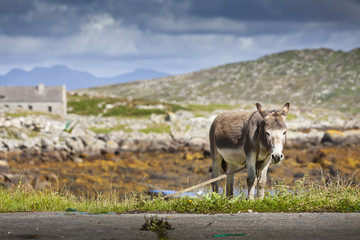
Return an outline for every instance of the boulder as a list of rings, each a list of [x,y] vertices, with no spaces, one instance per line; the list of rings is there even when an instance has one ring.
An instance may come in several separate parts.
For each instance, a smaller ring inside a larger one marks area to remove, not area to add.
[[[71,151],[72,152],[76,153],[80,152],[84,150],[84,146],[82,140],[80,138],[76,137],[72,136],[74,137],[67,138],[66,137],[65,142],[68,147]]]
[[[7,174],[9,173],[9,166],[8,162],[4,160],[0,160],[0,175]]]
[[[8,139],[4,140],[3,138],[2,143],[3,147],[7,149],[7,151],[13,151],[20,147],[21,145],[21,141],[19,140],[12,139]]]
[[[20,146],[21,149],[25,149],[23,148],[29,149],[39,147],[41,147],[41,142],[40,138],[36,137],[34,138],[29,138],[23,141]]]
[[[87,146],[86,150],[91,151],[89,152],[99,153],[101,149],[107,148],[106,147],[106,143],[104,141],[97,139],[95,139],[95,140],[91,145]]]
[[[166,118],[162,115],[160,115],[152,113],[150,116],[150,120],[155,123],[160,124],[158,123],[163,123],[165,119]]]
[[[184,110],[179,110],[174,113],[180,118],[193,118],[194,116],[194,114],[192,112]]]
[[[6,129],[2,128],[0,128],[0,138],[8,138],[9,136],[8,131],[7,133]]]
[[[168,112],[165,118],[165,122],[166,121],[173,123],[177,123],[179,120],[178,116],[176,114],[172,112]]]
[[[40,142],[41,146],[41,148],[51,150],[55,149],[54,148],[54,143],[49,139],[45,138],[41,138]]]
[[[108,142],[107,140],[105,147],[107,148],[114,149],[118,148],[118,143],[117,143],[113,141],[109,140]]]

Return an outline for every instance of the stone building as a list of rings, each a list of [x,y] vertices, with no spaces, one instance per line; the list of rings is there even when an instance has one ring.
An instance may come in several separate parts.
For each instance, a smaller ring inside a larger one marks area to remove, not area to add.
[[[67,111],[66,86],[44,86],[44,84],[40,84],[36,86],[0,86],[0,106],[6,108],[20,108],[28,110],[47,112],[60,115],[66,115]]]

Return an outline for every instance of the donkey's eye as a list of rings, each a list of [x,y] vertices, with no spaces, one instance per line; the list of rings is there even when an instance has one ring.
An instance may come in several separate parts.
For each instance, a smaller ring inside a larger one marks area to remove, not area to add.
[[[270,133],[269,132],[265,132],[267,136],[270,136]]]
[[[287,132],[286,131],[282,134],[285,135]]]

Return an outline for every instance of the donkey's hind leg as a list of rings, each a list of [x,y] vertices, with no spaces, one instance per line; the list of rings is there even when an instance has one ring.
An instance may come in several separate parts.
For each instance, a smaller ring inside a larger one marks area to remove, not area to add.
[[[223,157],[219,154],[217,150],[215,149],[214,153],[212,155],[212,178],[215,178],[219,176],[221,172],[221,167],[223,159]],[[212,183],[212,188],[213,192],[217,192],[218,194],[219,188],[219,181],[217,181]]]

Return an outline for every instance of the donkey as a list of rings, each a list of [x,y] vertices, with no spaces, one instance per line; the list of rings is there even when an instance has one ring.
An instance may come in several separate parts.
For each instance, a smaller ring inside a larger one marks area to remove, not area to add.
[[[212,155],[212,177],[214,178],[220,175],[221,169],[228,174],[226,181],[226,192],[227,196],[233,196],[234,174],[231,172],[242,166],[246,166],[247,170],[248,199],[254,199],[255,188],[258,181],[259,185],[257,198],[264,198],[264,188],[266,184],[268,168],[271,162],[275,165],[285,158],[282,152],[286,139],[286,133],[287,129],[285,121],[290,107],[288,102],[279,110],[266,111],[261,104],[256,103],[257,111],[251,112],[225,112],[217,116],[212,123],[209,134],[211,155]],[[218,192],[219,188],[219,182],[212,183],[212,188],[214,192]]]

